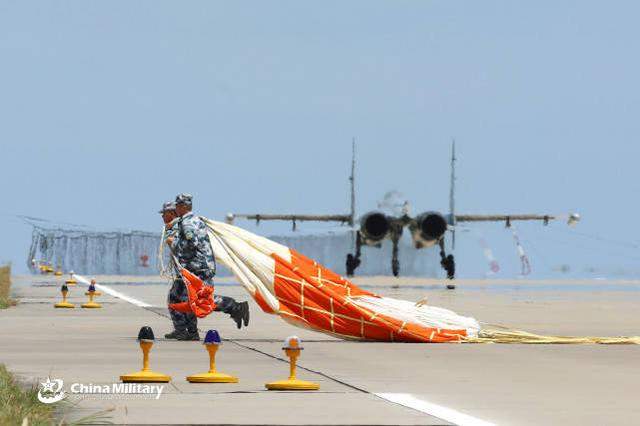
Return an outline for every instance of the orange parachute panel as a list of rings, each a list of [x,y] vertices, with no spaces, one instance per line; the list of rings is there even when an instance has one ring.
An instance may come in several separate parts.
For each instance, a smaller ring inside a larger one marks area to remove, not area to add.
[[[379,297],[375,294],[361,289],[341,276],[291,249],[291,263],[275,254],[270,255],[275,259],[275,271],[274,284],[275,294],[280,304],[280,310],[278,314],[289,319],[306,323],[309,327],[345,338],[364,340],[407,342],[456,342],[466,335],[466,330],[451,330],[427,327],[377,313],[354,303],[354,299],[362,296]]]

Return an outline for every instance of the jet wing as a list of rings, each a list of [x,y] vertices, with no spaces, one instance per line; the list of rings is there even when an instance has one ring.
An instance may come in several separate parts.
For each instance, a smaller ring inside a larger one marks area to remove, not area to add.
[[[337,222],[343,224],[353,224],[353,217],[349,214],[331,214],[321,215],[299,214],[239,214],[229,213],[226,217],[227,223],[232,224],[236,218],[241,218],[251,220],[255,220],[258,224],[262,221],[289,221],[293,223],[293,229],[295,230],[296,226],[296,222],[312,221],[323,222]]]
[[[491,215],[455,215],[455,222],[505,222],[508,227],[513,221],[541,221],[545,224],[553,220],[566,220],[569,225],[572,225],[576,223],[580,220],[580,216],[576,212],[568,215],[551,215],[529,214],[521,214],[501,215],[497,214]]]

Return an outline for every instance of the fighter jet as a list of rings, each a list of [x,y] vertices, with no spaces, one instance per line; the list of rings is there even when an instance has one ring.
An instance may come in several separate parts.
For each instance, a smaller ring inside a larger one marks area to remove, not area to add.
[[[346,254],[346,276],[353,276],[361,261],[361,251],[363,246],[380,248],[384,240],[392,241],[391,269],[394,276],[400,276],[400,263],[398,257],[399,241],[406,227],[410,234],[415,248],[419,249],[437,246],[440,250],[441,265],[450,280],[455,279],[455,257],[445,250],[445,233],[451,232],[451,247],[455,249],[455,231],[459,223],[470,222],[504,222],[506,227],[510,227],[513,221],[538,221],[546,225],[551,221],[565,219],[569,225],[575,225],[580,219],[580,215],[576,213],[566,215],[536,214],[499,214],[495,215],[455,214],[455,184],[456,180],[455,169],[456,157],[454,140],[451,151],[451,167],[449,205],[449,214],[436,211],[426,211],[412,217],[407,204],[398,215],[379,210],[368,211],[357,220],[358,225],[356,228],[355,199],[355,141],[352,145],[352,157],[350,181],[351,197],[351,208],[349,214],[318,215],[294,214],[242,214],[228,213],[226,219],[227,223],[233,223],[236,218],[254,220],[258,223],[271,220],[291,221],[295,232],[298,222],[310,221],[331,222],[350,225],[355,230],[355,252]],[[447,288],[455,288],[452,284]]]

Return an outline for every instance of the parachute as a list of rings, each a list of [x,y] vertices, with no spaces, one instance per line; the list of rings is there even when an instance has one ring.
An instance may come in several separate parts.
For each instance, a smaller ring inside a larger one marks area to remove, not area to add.
[[[640,344],[640,336],[601,337],[545,336],[499,326],[481,325],[476,319],[459,315],[447,309],[429,306],[421,302],[416,303],[384,297],[362,290],[348,280],[290,248],[232,225],[201,218],[207,226],[211,244],[217,261],[229,268],[264,312],[277,315],[293,325],[346,339],[397,342],[436,343],[455,342],[475,343],[576,344]]]
[[[361,289],[346,279],[290,248],[231,225],[202,218],[207,225],[211,244],[217,261],[230,269],[264,312],[277,315],[293,325],[318,331],[345,339],[399,342],[459,342],[468,337],[477,337],[480,325],[475,319],[458,315],[448,310],[380,296]]]

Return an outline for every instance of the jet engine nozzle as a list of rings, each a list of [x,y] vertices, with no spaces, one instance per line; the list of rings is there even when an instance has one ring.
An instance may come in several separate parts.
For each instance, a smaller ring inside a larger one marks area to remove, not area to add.
[[[448,226],[446,218],[441,214],[437,212],[426,212],[419,215],[410,222],[409,226],[414,243],[416,248],[430,247],[437,243],[444,235]]]
[[[391,221],[386,215],[380,212],[371,212],[366,214],[361,218],[360,225],[360,232],[363,238],[363,242],[367,245],[378,245],[389,235],[391,228]]]

